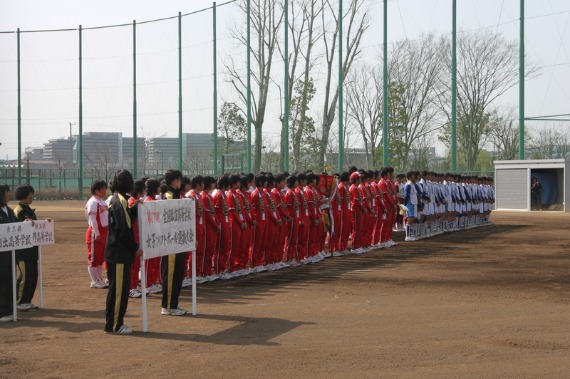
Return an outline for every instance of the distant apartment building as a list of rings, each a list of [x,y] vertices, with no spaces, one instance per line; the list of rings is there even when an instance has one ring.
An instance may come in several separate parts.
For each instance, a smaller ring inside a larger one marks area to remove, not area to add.
[[[83,166],[85,170],[92,170],[123,168],[133,168],[134,150],[134,137],[123,137],[121,132],[85,132],[82,139],[83,157]],[[142,137],[137,137],[137,151],[138,169],[143,171],[164,170],[179,167],[179,150],[180,146],[178,137],[161,137],[146,139]],[[183,170],[192,173],[210,173],[213,169],[213,155],[214,139],[212,133],[183,133],[181,142]],[[30,155],[30,160],[38,160],[53,161],[56,166],[63,169],[77,169],[79,145],[78,136],[73,136],[70,138],[62,138],[49,140],[42,148],[26,148],[26,154]],[[230,153],[245,152],[245,141],[232,141]],[[220,165],[222,155],[228,146],[224,138],[218,138],[218,165]]]
[[[134,137],[122,137],[122,161],[124,166],[131,169],[134,165]],[[138,168],[143,169],[147,168],[148,156],[145,138],[141,137],[137,137],[137,158]]]
[[[60,167],[64,168],[68,168],[72,167],[74,159],[74,153],[76,138],[76,136],[72,136],[72,138],[66,138],[52,139],[45,143],[44,142],[43,155],[43,159],[55,162]]]

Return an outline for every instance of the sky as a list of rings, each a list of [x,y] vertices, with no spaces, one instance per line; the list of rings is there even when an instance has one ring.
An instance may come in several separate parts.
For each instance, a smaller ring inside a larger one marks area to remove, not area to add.
[[[71,123],[72,134],[78,134],[78,30],[57,32],[21,33],[21,59],[22,149],[41,146],[50,139],[69,137]],[[133,26],[83,30],[83,131],[121,131],[125,137],[133,135]],[[213,7],[211,1],[195,0],[172,0],[160,2],[147,0],[97,1],[73,0],[38,0],[16,1],[0,0],[0,31],[62,29],[72,29],[139,22],[185,14]],[[526,81],[525,116],[534,116],[570,113],[570,5],[567,0],[527,0],[525,11],[525,44],[528,60],[541,67],[540,76]],[[137,25],[137,134],[149,138],[163,136],[176,137],[178,132],[178,28],[177,19]],[[182,57],[183,63],[183,132],[212,132],[213,118],[212,10],[208,10],[183,17]],[[388,4],[388,43],[406,38],[415,39],[426,33],[451,34],[451,0],[390,0]],[[17,42],[15,33],[0,33],[0,159],[14,159],[17,155]],[[457,0],[457,23],[459,31],[495,30],[516,41],[519,35],[519,0]],[[224,63],[231,57],[244,64],[239,68],[245,72],[245,47],[236,45],[229,35],[230,25],[244,25],[235,3],[217,7],[218,61],[218,108],[225,101],[236,101],[235,94],[227,82],[228,76]],[[280,129],[279,114],[282,101],[278,86],[282,81],[282,61],[278,58],[274,68],[274,83],[270,89],[268,111],[264,128],[264,143],[276,147]],[[363,59],[375,61],[382,46],[382,0],[369,0],[371,26],[363,41]],[[507,106],[518,107],[518,87],[516,86],[497,101]],[[528,126],[536,130],[554,124],[529,122]],[[320,69],[316,74],[317,78],[325,73]]]

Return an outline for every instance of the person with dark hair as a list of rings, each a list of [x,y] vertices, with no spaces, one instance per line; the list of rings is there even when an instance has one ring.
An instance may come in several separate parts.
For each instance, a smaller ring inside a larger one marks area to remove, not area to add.
[[[216,184],[216,180],[210,176],[206,176],[204,179],[204,189],[202,192],[202,204],[204,208],[205,230],[204,260],[203,273],[205,280],[209,281],[217,279],[217,276],[213,275],[213,261],[217,259],[217,253],[218,235],[220,232],[221,227],[216,219],[214,201],[211,194]]]
[[[381,171],[381,178],[379,186],[382,193],[386,211],[386,218],[384,221],[381,232],[381,244],[385,247],[389,247],[397,244],[393,240],[393,226],[396,214],[398,211],[398,205],[396,185],[392,182],[394,169],[390,167],[384,167]]]
[[[406,182],[405,174],[398,174],[394,184],[396,193],[397,203],[403,204],[404,198],[404,186]],[[393,230],[400,231],[404,230],[404,212],[400,210],[396,210],[394,214],[394,223]],[[387,217],[391,210],[386,202]]]
[[[145,182],[141,180],[136,180],[134,183],[133,189],[129,194],[128,204],[132,217],[132,229],[136,244],[139,244],[138,210],[138,205],[143,202],[145,189]],[[131,273],[129,297],[134,298],[138,298],[142,296],[142,292],[138,289],[140,266],[140,259],[135,259],[131,267]]]
[[[246,188],[245,186],[246,191],[251,195],[251,194],[255,189],[255,175],[252,173],[248,173],[247,175],[246,173],[248,184]]]
[[[266,174],[267,181],[262,194],[267,202],[267,214],[268,220],[266,224],[265,239],[263,250],[265,253],[265,266],[268,270],[272,271],[276,269],[275,264],[276,263],[275,244],[277,243],[276,239],[282,222],[279,216],[276,204],[271,194],[271,191],[274,186],[274,176],[271,174]]]
[[[361,230],[363,226],[364,218],[363,216],[366,211],[363,202],[362,192],[360,190],[358,186],[360,185],[364,175],[357,172],[354,172],[349,176],[351,184],[349,191],[351,201],[350,205],[351,211],[351,229],[352,253],[359,254],[363,252],[363,244]]]
[[[103,200],[107,191],[107,185],[105,181],[101,180],[95,180],[91,186],[91,192],[92,196],[87,202],[85,206],[85,214],[88,224],[88,228],[86,232],[86,241],[88,257],[87,267],[91,282],[90,287],[100,289],[108,287],[108,285],[103,279],[103,273],[104,251],[108,228],[108,204]],[[116,188],[116,182],[111,185]]]
[[[240,246],[238,250],[240,252],[234,261],[235,266],[237,270],[234,274],[234,276],[240,276],[249,274],[252,269],[247,267],[250,260],[250,256],[253,238],[254,229],[257,224],[252,213],[252,209],[248,189],[249,180],[247,176],[243,175],[240,178],[240,185],[236,191],[242,209],[242,213],[245,219],[247,225],[246,229],[242,231]]]
[[[303,191],[307,198],[309,214],[309,220],[308,253],[308,259],[313,263],[320,261],[323,257],[318,254],[320,251],[320,239],[321,235],[319,232],[319,228],[323,228],[321,221],[322,221],[320,209],[320,196],[316,190],[317,182],[317,177],[314,173],[307,174],[307,183]]]
[[[113,184],[115,191],[110,201],[109,214],[109,231],[105,247],[105,260],[107,264],[109,283],[109,287],[106,299],[106,322],[104,330],[109,333],[122,334],[132,334],[133,329],[124,324],[124,316],[126,312],[129,297],[130,271],[133,261],[143,253],[136,242],[132,228],[133,220],[132,210],[128,208],[129,192],[133,191],[134,181],[130,172],[126,170],[120,170],[114,175]]]
[[[300,218],[300,204],[295,190],[298,184],[296,176],[290,176],[286,178],[287,188],[284,201],[287,213],[291,221],[289,222],[287,232],[285,236],[285,243],[284,248],[286,255],[287,263],[291,266],[295,266],[299,264],[298,242],[298,238]]]
[[[346,229],[350,229],[350,219],[349,217],[347,223],[344,217],[347,213],[350,217],[348,206],[350,202],[350,198],[346,185],[348,182],[349,175],[347,171],[343,171],[338,177],[338,184],[337,184],[333,195],[330,200],[330,210],[332,217],[332,225],[329,238],[330,250],[334,256],[343,256],[347,246],[342,247],[343,243],[341,242],[343,237],[346,237],[346,242],[350,233],[346,233]]]
[[[363,214],[363,226],[361,229],[362,237],[361,237],[364,249],[368,249],[372,244],[371,238],[373,231],[373,226],[375,223],[375,213],[372,192],[371,194],[369,181],[370,179],[369,172],[365,170],[360,170],[361,175],[363,175],[362,181],[359,187],[362,194],[363,204],[366,210]]]
[[[384,222],[386,218],[386,211],[385,206],[383,200],[383,195],[381,190],[379,186],[380,176],[380,171],[377,170],[372,173],[372,179],[370,184],[374,198],[375,209],[376,215],[375,219],[375,223],[373,226],[373,231],[372,246],[383,247],[380,243],[381,237],[381,233]]]
[[[36,289],[38,278],[38,247],[34,246],[27,249],[21,249],[16,251],[16,255],[17,263],[20,273],[17,279],[17,310],[22,311],[34,310],[39,307],[31,302],[33,298]],[[19,203],[14,210],[15,221],[20,222],[32,220],[38,220],[35,211],[30,206],[33,201],[34,193],[34,188],[29,185],[21,185],[16,188],[15,195]]]
[[[161,268],[161,257],[155,257],[145,260],[146,286],[146,291],[151,294],[162,293]],[[145,181],[146,195],[144,198],[143,202],[155,201],[160,189],[161,184],[159,180],[155,179],[149,179]]]
[[[285,237],[288,230],[288,225],[291,220],[287,211],[284,196],[282,192],[285,186],[286,176],[282,174],[275,176],[274,182],[274,186],[271,190],[271,195],[274,203],[277,209],[277,215],[283,224],[277,226],[277,232],[275,238],[276,241],[273,247],[274,261],[275,262],[273,267],[276,269],[280,269],[286,266],[286,263],[282,260],[285,252]]]
[[[241,196],[238,192],[241,186],[240,176],[236,174],[229,176],[229,189],[226,193],[226,197],[229,213],[231,228],[230,232],[231,238],[230,249],[231,251],[229,268],[230,274],[224,276],[229,278],[235,276],[237,271],[245,269],[244,261],[247,264],[248,249],[242,244],[242,239],[248,226],[245,217],[245,213]]]
[[[297,250],[298,248],[299,261],[305,264],[310,263],[308,260],[309,248],[310,215],[309,204],[304,189],[307,183],[307,176],[303,173],[297,174],[298,185],[295,189],[300,208],[300,215],[298,239]]]
[[[191,189],[191,179],[187,176],[183,176],[181,182],[181,187],[180,191],[181,193],[181,197],[185,197],[186,193],[188,193]]]
[[[201,194],[204,188],[204,179],[200,174],[192,178],[190,183],[191,187],[190,191],[186,193],[186,197],[189,198],[194,199],[195,203],[196,231],[196,276],[199,278],[203,278],[204,257],[204,249],[205,239],[204,211],[202,201],[202,196]],[[191,255],[190,258],[187,262],[186,269],[186,280],[191,280],[192,266]]]
[[[0,322],[8,322],[13,320],[13,276],[11,255],[4,252],[0,254]],[[7,205],[10,200],[10,187],[4,183],[0,183],[0,224],[15,222],[15,216],[13,210]]]
[[[407,182],[404,188],[404,203],[407,209],[406,214],[407,218],[406,229],[406,241],[415,241],[417,238],[417,225],[415,225],[416,213],[417,215],[418,194],[417,189],[415,184],[416,178],[414,171],[410,171],[406,174]]]
[[[217,259],[214,263],[215,267],[215,274],[219,276],[223,279],[229,279],[230,275],[221,275],[224,274],[229,274],[231,254],[232,252],[232,226],[230,220],[229,208],[227,200],[226,193],[230,186],[230,180],[228,176],[224,175],[218,179],[217,185],[217,189],[212,192],[216,218],[218,223],[221,227],[218,237],[218,244]]]
[[[252,245],[251,261],[254,272],[258,272],[265,271],[265,236],[268,219],[267,213],[269,206],[267,197],[264,194],[264,189],[267,184],[267,179],[265,175],[259,174],[255,178],[256,189],[250,194],[250,200],[253,218],[256,222]]]
[[[542,186],[542,185],[534,175],[531,180],[531,210],[542,210],[541,196]]]
[[[186,315],[187,310],[179,308],[179,298],[182,286],[182,282],[184,278],[184,273],[186,257],[186,252],[166,255],[161,257],[162,296],[161,311],[161,315],[178,316]],[[180,192],[183,174],[178,170],[169,169],[165,174],[164,178],[167,190],[163,195],[164,200],[180,199]]]

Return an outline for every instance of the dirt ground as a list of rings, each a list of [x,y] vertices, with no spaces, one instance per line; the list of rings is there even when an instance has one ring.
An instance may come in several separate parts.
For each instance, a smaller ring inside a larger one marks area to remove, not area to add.
[[[570,214],[548,212],[530,213],[494,212],[492,226],[449,234],[360,255],[329,259],[316,264],[200,285],[198,289],[198,315],[179,317],[160,316],[160,295],[149,296],[149,333],[141,333],[141,299],[130,299],[125,322],[137,330],[132,336],[107,335],[103,331],[105,290],[90,289],[85,260],[83,202],[34,202],[39,218],[52,217],[56,222],[56,245],[43,248],[45,308],[34,312],[21,312],[17,323],[0,323],[0,378],[15,378],[36,375],[47,378],[72,377],[132,377],[259,378],[377,378],[381,377],[464,378],[568,378],[570,372]],[[180,306],[191,309],[191,289],[184,289]],[[33,302],[39,303],[39,290]]]

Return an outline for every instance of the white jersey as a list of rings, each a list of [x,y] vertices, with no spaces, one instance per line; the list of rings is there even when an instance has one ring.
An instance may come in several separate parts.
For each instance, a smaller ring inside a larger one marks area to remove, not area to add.
[[[106,228],[108,227],[108,206],[106,202],[100,198],[93,196],[88,200],[85,206],[85,216],[89,226],[91,226],[96,236],[100,235],[99,226],[97,222],[97,217],[98,215],[101,227]]]

